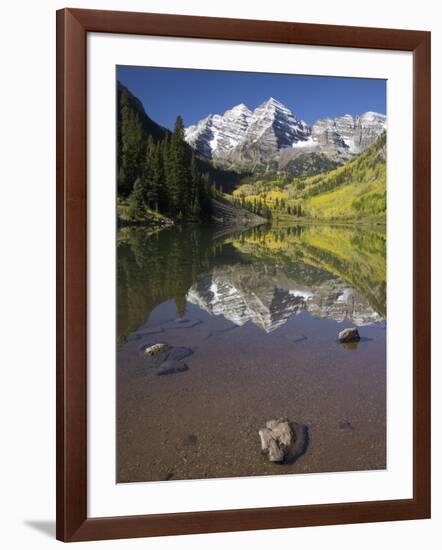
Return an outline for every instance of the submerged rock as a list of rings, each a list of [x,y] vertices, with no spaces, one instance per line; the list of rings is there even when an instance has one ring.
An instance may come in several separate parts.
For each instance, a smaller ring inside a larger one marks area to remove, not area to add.
[[[155,356],[166,352],[173,348],[173,347],[166,343],[155,343],[157,344],[149,345],[150,346],[144,348],[144,354],[147,356]]]
[[[340,342],[342,343],[357,342],[360,340],[360,336],[357,328],[348,328],[341,331],[338,336]]]
[[[261,449],[264,454],[267,454],[270,462],[275,462],[280,463],[284,462],[290,452],[291,448],[295,442],[295,437],[287,419],[282,418],[277,420],[271,420],[266,422],[266,427],[259,430],[259,434],[261,441]]]
[[[348,429],[352,429],[353,427],[350,421],[346,420],[342,420],[338,422],[338,427],[342,430]]]
[[[180,361],[193,354],[193,350],[191,348],[181,347],[174,347],[168,344],[155,344],[155,345],[142,348],[145,361],[146,366],[156,367],[161,366],[165,363],[173,361]],[[149,352],[146,350],[152,350],[152,348],[156,348],[153,352]],[[161,346],[161,348],[157,348],[157,346]]]
[[[186,447],[196,446],[198,442],[198,438],[197,435],[193,434],[190,434],[184,439],[182,444]]]
[[[174,374],[184,372],[190,369],[186,363],[174,362],[170,364],[168,361],[167,363],[163,365],[157,373],[157,376],[162,376]]]
[[[146,367],[158,369],[157,375],[162,376],[188,371],[189,367],[183,360],[194,353],[193,349],[184,347],[175,347],[166,343],[158,343],[154,344],[145,344],[140,350],[144,358],[143,362]]]

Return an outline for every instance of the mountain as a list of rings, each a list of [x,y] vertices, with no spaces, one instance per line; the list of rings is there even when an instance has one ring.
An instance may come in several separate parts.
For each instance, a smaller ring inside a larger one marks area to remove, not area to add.
[[[302,178],[314,175],[328,172],[335,169],[341,164],[339,160],[332,158],[321,152],[314,152],[316,151],[306,152],[302,151],[299,155],[294,155],[287,161],[288,156],[285,154],[284,161],[280,160],[280,166],[283,166],[284,172],[291,176]]]
[[[354,117],[348,114],[332,119],[329,118],[316,121],[312,128],[312,139],[325,150],[330,149],[347,151],[352,154],[358,154],[362,152],[373,143],[386,128],[386,116],[373,112],[367,112],[359,116]]]
[[[253,209],[255,204],[264,205],[272,210],[272,218],[277,221],[293,221],[293,216],[309,219],[336,220],[353,220],[385,223],[386,205],[386,132],[383,132],[372,145],[359,154],[353,154],[347,162],[343,165],[323,154],[311,153],[304,153],[286,164],[285,173],[261,175],[253,178],[244,178],[243,182],[233,193],[234,200],[239,201],[243,207]],[[317,169],[316,175],[308,175]],[[360,143],[358,136],[354,139]]]
[[[244,104],[240,104],[225,112],[222,116],[217,114],[208,116],[193,126],[186,128],[185,133],[185,139],[194,148],[209,158],[224,163],[230,163],[235,165],[254,164],[267,160],[284,148],[291,147],[295,144],[309,142],[311,130],[305,122],[295,117],[289,109],[274,98],[270,98],[260,105],[253,111],[249,110]]]
[[[386,128],[386,116],[378,113],[368,112],[358,116],[345,115],[334,119],[328,118],[319,120],[311,127],[305,122],[297,117],[281,102],[272,97],[252,111],[244,104],[240,104],[222,114],[211,114],[185,130],[185,139],[196,151],[220,165],[245,170],[252,170],[263,164],[268,166],[276,161],[276,168],[285,170],[285,167],[302,155],[316,154],[315,164],[320,160],[322,165],[325,157],[336,163],[328,168],[333,168],[369,147]],[[318,173],[316,166],[308,174]]]
[[[312,218],[333,219],[377,219],[385,223],[386,203],[386,136],[385,131],[373,144],[343,166],[324,174],[303,179],[303,188],[299,194],[299,198],[303,203],[305,209]]]
[[[370,305],[364,296],[340,280],[316,268],[304,266],[308,276],[323,279],[309,284],[303,279],[279,267],[270,273],[267,265],[222,266],[223,268],[214,268],[211,274],[201,278],[187,292],[187,301],[196,305],[213,315],[221,315],[240,327],[250,320],[267,333],[272,332],[286,323],[291,316],[307,311],[314,317],[328,318],[339,322],[350,321],[357,326],[361,326],[382,321],[382,317]]]
[[[225,112],[223,116],[217,115],[210,115],[200,121],[194,126],[186,127],[185,134],[186,140],[192,147],[200,152],[208,158],[213,158],[212,152],[217,151],[217,156],[221,158],[228,157],[229,151],[236,147],[244,138],[251,121],[252,113],[245,105],[241,104]]]
[[[119,140],[121,139],[122,119],[122,113],[124,108],[130,109],[138,119],[141,124],[143,132],[146,136],[151,135],[156,140],[162,140],[170,133],[167,129],[154,122],[146,113],[140,100],[127,88],[118,81],[117,92],[117,112],[118,120]],[[119,151],[123,148],[119,145]]]

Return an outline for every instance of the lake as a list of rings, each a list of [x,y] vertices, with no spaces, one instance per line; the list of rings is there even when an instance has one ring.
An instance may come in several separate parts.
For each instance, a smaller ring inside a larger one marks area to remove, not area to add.
[[[386,469],[386,237],[384,227],[358,227],[320,225],[262,226],[239,232],[220,226],[186,225],[154,231],[141,228],[123,228],[118,231],[117,440],[117,482],[127,482]],[[296,427],[298,451],[294,460],[285,464],[270,463],[261,452],[258,431],[269,419],[287,417]],[[172,349],[164,362],[146,359],[144,348],[162,342]],[[356,325],[362,338],[357,344],[340,344],[337,338],[339,330]]]

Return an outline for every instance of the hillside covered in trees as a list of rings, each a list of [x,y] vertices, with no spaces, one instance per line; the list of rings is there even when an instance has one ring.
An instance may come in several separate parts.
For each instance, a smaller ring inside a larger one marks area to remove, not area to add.
[[[217,195],[222,184],[234,183],[238,175],[216,169],[198,155],[184,140],[184,129],[182,117],[177,116],[173,132],[161,127],[148,117],[141,103],[129,90],[119,83],[118,91],[118,215],[120,223],[139,224],[164,220],[187,221],[209,221],[211,217],[211,199]]]
[[[355,219],[381,222],[385,222],[386,206],[386,135],[384,132],[374,144],[357,157],[344,165],[318,175],[306,177],[293,177],[286,173],[257,178],[249,177],[244,179],[242,184],[234,191],[232,201],[254,212],[271,212],[266,216],[278,221],[289,221],[293,218],[312,220],[342,221]]]

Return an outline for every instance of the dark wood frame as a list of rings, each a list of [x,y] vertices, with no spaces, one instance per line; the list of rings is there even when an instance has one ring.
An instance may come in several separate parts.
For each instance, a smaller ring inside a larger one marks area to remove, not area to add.
[[[430,32],[295,23],[72,9],[57,11],[57,507],[57,539],[64,541],[74,541],[308,526],[332,524],[430,518]],[[413,342],[414,398],[413,499],[314,505],[100,518],[87,518],[87,404],[86,400],[87,346],[87,225],[86,128],[87,116],[86,75],[87,53],[86,38],[88,32],[116,33],[309,45],[409,51],[413,53],[414,103],[413,171],[414,185],[414,283],[414,337]]]

